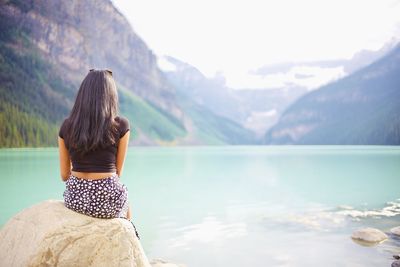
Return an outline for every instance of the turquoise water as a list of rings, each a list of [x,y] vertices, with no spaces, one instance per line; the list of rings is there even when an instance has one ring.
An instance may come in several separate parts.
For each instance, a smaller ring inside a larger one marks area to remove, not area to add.
[[[400,225],[400,147],[309,146],[255,147],[241,146],[217,147],[179,147],[171,148],[149,147],[130,147],[121,179],[128,186],[131,206],[144,248],[149,258],[160,258],[189,266],[384,266],[390,266],[392,255],[400,252],[400,241],[393,239],[374,247],[363,247],[350,240],[351,233],[359,227],[370,226],[386,231],[392,227]],[[58,151],[54,148],[42,149],[0,149],[0,166],[2,170],[0,181],[0,225],[4,224],[13,214],[30,205],[49,198],[61,199],[64,185],[59,176]]]

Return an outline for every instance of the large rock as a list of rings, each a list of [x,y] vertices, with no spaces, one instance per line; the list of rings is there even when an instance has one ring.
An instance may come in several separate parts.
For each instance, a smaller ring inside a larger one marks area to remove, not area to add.
[[[134,231],[132,224],[124,219],[99,219],[80,214],[66,208],[62,201],[49,200],[33,206],[22,211],[9,220],[0,231],[0,266],[96,266],[103,266],[107,267],[118,266],[147,267],[151,266]]]
[[[353,240],[358,241],[358,243],[366,245],[371,244],[371,245],[379,243],[384,241],[389,238],[388,237],[385,233],[377,229],[373,228],[365,228],[357,230],[352,234],[352,236]]]

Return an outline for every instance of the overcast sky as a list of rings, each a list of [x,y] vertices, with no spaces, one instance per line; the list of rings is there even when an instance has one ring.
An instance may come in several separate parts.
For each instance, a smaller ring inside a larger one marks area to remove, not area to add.
[[[227,79],[227,84],[232,87],[261,86],[263,82],[268,86],[271,80],[251,80],[248,72],[267,64],[278,63],[350,58],[353,54],[362,49],[376,50],[394,36],[400,37],[400,0],[337,0],[333,1],[313,0],[282,0],[278,1],[258,0],[203,0],[199,1],[187,0],[113,0],[114,4],[129,20],[134,30],[158,56],[169,55],[193,65],[209,77],[220,71]],[[299,74],[312,75],[317,71],[327,79],[344,73],[342,69],[313,70],[301,68]]]

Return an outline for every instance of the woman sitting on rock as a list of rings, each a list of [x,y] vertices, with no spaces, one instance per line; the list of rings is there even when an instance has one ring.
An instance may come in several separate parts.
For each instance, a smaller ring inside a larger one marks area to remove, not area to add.
[[[118,115],[118,96],[115,82],[110,70],[90,70],[80,85],[74,105],[70,114],[64,121],[60,127],[58,140],[59,148],[60,168],[62,180],[67,182],[64,194],[64,202],[66,207],[80,213],[99,218],[122,218],[131,219],[131,213],[128,201],[128,192],[126,186],[120,182],[129,141],[130,127],[127,119]]]

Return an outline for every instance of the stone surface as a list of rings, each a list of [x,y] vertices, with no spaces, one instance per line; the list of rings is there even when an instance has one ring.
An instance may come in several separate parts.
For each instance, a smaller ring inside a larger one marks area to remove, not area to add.
[[[397,261],[392,262],[391,267],[400,267],[400,261],[399,260],[395,260]]]
[[[383,232],[377,229],[373,228],[365,228],[357,230],[352,234],[352,236],[353,240],[358,241],[374,244],[374,243],[378,243],[382,242],[388,238],[388,236]]]
[[[391,228],[390,232],[395,235],[400,236],[400,226],[396,226],[398,227]]]
[[[132,224],[124,219],[99,219],[80,214],[65,208],[62,201],[54,200],[49,200],[23,210],[8,221],[0,231],[0,266],[108,266],[120,266],[147,267],[151,266],[134,231]]]

